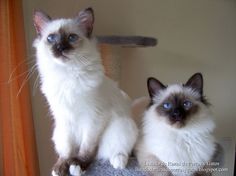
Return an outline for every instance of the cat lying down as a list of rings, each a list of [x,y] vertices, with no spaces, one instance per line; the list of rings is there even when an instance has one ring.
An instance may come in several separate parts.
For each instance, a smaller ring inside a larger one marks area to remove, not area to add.
[[[212,161],[218,162],[219,153],[222,156],[222,150],[221,146],[217,144],[212,133],[215,127],[215,124],[209,108],[209,104],[203,94],[203,78],[201,73],[196,73],[184,84],[174,84],[166,86],[158,80],[154,78],[149,78],[147,82],[150,98],[144,97],[135,101],[133,105],[133,113],[139,123],[140,131],[140,135],[135,149],[135,153],[138,159],[141,168],[145,171],[154,176],[157,175],[168,176],[173,175],[177,176],[206,175],[211,175],[211,169]]]

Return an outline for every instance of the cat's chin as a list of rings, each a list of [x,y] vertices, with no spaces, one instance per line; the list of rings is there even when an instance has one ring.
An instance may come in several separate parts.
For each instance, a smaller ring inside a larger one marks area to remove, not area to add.
[[[174,128],[178,129],[186,127],[184,126],[186,125],[182,122],[178,121],[172,124],[169,125],[173,128]]]
[[[54,60],[57,64],[64,65],[71,61],[71,59],[66,56],[62,55],[63,56],[55,57]]]

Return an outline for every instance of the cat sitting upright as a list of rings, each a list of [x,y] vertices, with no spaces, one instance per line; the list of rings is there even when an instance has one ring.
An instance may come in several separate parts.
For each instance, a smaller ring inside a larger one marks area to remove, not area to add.
[[[55,124],[52,139],[55,145],[55,149],[59,156],[58,160],[53,169],[52,175],[63,176],[70,174],[74,176],[80,175],[82,170],[86,169],[91,161],[95,158],[108,159],[114,168],[124,168],[127,163],[129,155],[134,146],[137,136],[137,128],[131,117],[130,107],[131,103],[127,95],[118,88],[115,82],[108,78],[104,74],[104,69],[101,62],[101,57],[96,45],[96,41],[92,37],[94,18],[93,9],[87,8],[79,13],[75,18],[67,19],[57,19],[53,20],[47,15],[40,11],[36,11],[34,15],[34,23],[36,31],[38,35],[33,44],[36,49],[37,64],[41,80],[41,90],[47,99]]]
[[[173,175],[177,176],[206,175],[211,175],[208,167],[216,153],[217,146],[214,137],[212,133],[215,127],[215,125],[207,102],[203,94],[203,78],[201,73],[196,73],[184,84],[174,84],[166,86],[156,79],[154,78],[149,78],[147,84],[150,97],[150,101],[148,107],[144,113],[140,137],[136,146],[136,153],[140,166],[152,176],[169,176]],[[140,108],[141,106],[147,100],[143,99],[138,104],[137,101],[135,106]]]

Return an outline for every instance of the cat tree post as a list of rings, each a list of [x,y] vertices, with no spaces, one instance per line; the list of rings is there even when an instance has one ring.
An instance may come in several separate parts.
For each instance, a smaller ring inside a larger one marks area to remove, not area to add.
[[[112,79],[118,83],[119,83],[120,77],[120,69],[121,65],[119,57],[119,51],[118,53],[117,48],[115,48],[112,46],[108,44],[100,44],[100,48],[102,60],[103,66],[104,64],[105,72],[106,76],[107,76]]]
[[[115,46],[126,47],[133,47],[131,48],[138,47],[145,47],[156,46],[157,42],[157,39],[149,37],[137,36],[98,36],[97,38],[100,48],[102,59],[102,60],[105,70],[106,75],[112,79],[119,83],[120,79],[120,72],[121,68],[120,67],[121,65],[119,57],[119,49],[115,48]]]

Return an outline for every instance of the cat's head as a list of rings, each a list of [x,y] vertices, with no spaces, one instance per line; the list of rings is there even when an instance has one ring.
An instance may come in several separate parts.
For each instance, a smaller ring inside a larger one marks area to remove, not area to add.
[[[151,100],[150,107],[153,106],[157,115],[158,120],[163,121],[169,125],[175,128],[181,128],[187,125],[189,121],[198,120],[193,118],[199,118],[203,116],[207,108],[208,103],[204,97],[203,92],[203,78],[201,73],[195,73],[184,85],[176,84],[166,86],[158,80],[154,78],[149,78],[147,82],[148,89]]]
[[[91,37],[93,28],[94,20],[94,14],[92,8],[88,8],[81,11],[76,17],[67,19],[58,19],[52,20],[48,15],[41,11],[35,11],[34,16],[34,25],[37,33],[37,37],[34,43],[34,45],[37,50],[39,54],[37,55],[44,55],[48,58],[54,59],[57,63],[65,63],[72,60],[76,60],[82,59],[93,52],[96,48],[94,43]]]

